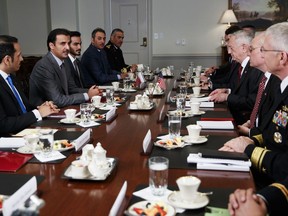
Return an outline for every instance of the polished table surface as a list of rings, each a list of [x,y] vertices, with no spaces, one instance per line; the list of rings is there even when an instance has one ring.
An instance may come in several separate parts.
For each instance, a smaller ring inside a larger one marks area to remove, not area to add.
[[[160,111],[164,105],[164,110],[169,110],[169,105],[165,103],[167,94],[172,88],[174,84],[174,79],[165,79],[167,88],[165,96],[152,99],[156,104],[156,108],[150,111],[128,111],[129,101],[117,109],[117,118],[109,123],[104,123],[100,126],[92,128],[92,135],[94,147],[98,141],[102,144],[103,148],[107,150],[107,157],[114,157],[118,159],[118,163],[116,168],[110,176],[104,181],[83,181],[62,179],[63,172],[80,153],[72,153],[64,162],[56,164],[34,163],[28,163],[16,173],[21,174],[44,175],[45,179],[38,187],[38,193],[41,198],[45,200],[46,204],[40,211],[40,215],[108,215],[111,208],[124,182],[127,181],[128,185],[125,201],[123,201],[119,215],[123,215],[123,210],[126,208],[134,190],[139,184],[148,184],[148,171],[147,162],[149,155],[142,155],[142,142],[149,128],[152,133],[152,139],[154,139],[160,134],[168,133],[167,127],[163,127],[162,122],[158,122]],[[175,186],[177,177],[188,175],[194,175],[199,177],[202,182],[200,188],[227,188],[231,189],[255,187],[251,173],[247,172],[238,172],[216,171],[185,169],[169,169],[169,185]],[[229,136],[234,137],[238,134],[234,130],[220,131],[210,130],[200,132],[203,134],[211,134],[221,136]],[[64,125],[55,124],[54,128],[65,129]],[[77,127],[69,127],[69,131],[85,129]],[[140,93],[138,92],[132,95],[131,99],[134,100],[134,95]],[[211,108],[216,112],[218,110]],[[43,121],[52,121],[48,119]]]

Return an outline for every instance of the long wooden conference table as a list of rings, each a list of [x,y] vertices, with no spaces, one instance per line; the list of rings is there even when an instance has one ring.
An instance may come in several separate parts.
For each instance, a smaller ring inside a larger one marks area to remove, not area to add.
[[[168,129],[165,123],[158,121],[160,112],[163,106],[166,112],[169,108],[169,104],[165,103],[168,92],[172,90],[176,76],[173,79],[165,79],[167,88],[164,96],[152,98],[157,107],[149,111],[128,111],[129,101],[117,108],[117,117],[112,122],[104,123],[96,127],[92,127],[92,137],[91,141],[95,146],[99,141],[107,152],[107,157],[112,157],[117,158],[117,164],[115,169],[107,179],[103,181],[87,181],[63,179],[63,172],[81,153],[73,153],[61,163],[28,163],[16,172],[19,174],[29,174],[38,176],[40,175],[45,176],[44,180],[38,185],[38,195],[45,200],[45,205],[40,211],[40,215],[108,215],[111,208],[124,182],[127,181],[128,185],[126,195],[118,215],[123,215],[124,210],[128,207],[132,194],[139,185],[144,185],[148,186],[148,168],[147,163],[149,156],[141,154],[142,150],[142,142],[148,130],[151,130],[153,141],[160,134],[168,134]],[[254,188],[253,178],[250,172],[215,171],[207,170],[199,170],[191,168],[170,168],[168,185],[175,188],[176,186],[176,179],[181,176],[192,175],[199,177],[202,182],[199,190],[216,190],[220,191],[217,197],[211,199],[219,199],[226,206],[228,199],[227,192],[233,191],[237,188]],[[211,142],[219,140],[224,136],[229,139],[237,136],[236,130],[202,130],[201,135],[209,135],[208,140]],[[61,130],[76,131],[87,130],[76,125],[67,127],[58,123],[52,124],[51,122],[51,127]],[[208,110],[216,112],[225,110],[229,112],[226,108],[209,108]],[[46,127],[48,122],[54,120],[48,119],[43,120],[42,127]],[[134,100],[135,95],[143,92],[139,91],[136,93],[128,93],[132,96],[130,100]],[[182,128],[182,132],[187,134],[186,128]],[[224,143],[217,143],[219,147]],[[79,105],[74,107],[79,109]],[[197,146],[201,149],[201,144]],[[220,194],[223,190],[223,196]]]

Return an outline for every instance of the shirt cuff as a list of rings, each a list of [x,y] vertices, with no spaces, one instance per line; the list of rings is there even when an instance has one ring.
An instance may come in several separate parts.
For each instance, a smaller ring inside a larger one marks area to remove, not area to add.
[[[40,112],[36,109],[32,110],[32,111],[37,119],[37,121],[41,121],[42,119]]]
[[[118,80],[121,80],[121,75],[117,74]]]
[[[227,90],[227,94],[231,94],[231,89],[228,88]]]
[[[88,93],[83,93],[85,100],[85,101],[89,101],[89,98]]]

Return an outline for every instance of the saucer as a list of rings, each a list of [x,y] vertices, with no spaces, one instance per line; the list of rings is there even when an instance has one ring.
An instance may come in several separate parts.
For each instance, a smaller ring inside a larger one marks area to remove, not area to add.
[[[206,195],[198,194],[194,201],[188,201],[182,200],[182,198],[180,196],[180,192],[178,191],[174,191],[168,196],[168,200],[171,205],[177,208],[190,209],[198,209],[206,206],[209,202],[209,200],[207,196]]]
[[[67,124],[75,124],[80,122],[80,118],[74,118],[73,120],[69,120],[65,118],[63,119],[62,120],[61,118],[60,123]]]
[[[200,115],[205,114],[205,111],[200,111],[197,113],[192,113],[191,111],[191,114],[195,116],[196,115]]]
[[[191,94],[191,98],[192,97],[198,98],[206,96],[204,95],[206,94],[201,94],[197,95]]]
[[[175,141],[170,139],[165,139],[167,140],[159,140],[154,143],[155,146],[161,147],[169,150],[171,149],[180,148],[184,147],[184,142],[180,142],[176,143]]]
[[[182,140],[186,143],[201,144],[208,141],[207,137],[203,136],[201,136],[196,140],[191,139],[188,135],[186,136],[184,136],[183,135]]]
[[[154,207],[152,206],[154,206],[158,205],[162,207],[162,205],[167,212],[166,216],[174,216],[175,214],[175,209],[170,205],[161,201],[157,202],[153,201],[141,201],[131,205],[128,209],[129,216],[130,215],[136,216],[143,215],[138,213],[133,209],[142,210],[144,211]],[[143,216],[145,214],[144,212]]]

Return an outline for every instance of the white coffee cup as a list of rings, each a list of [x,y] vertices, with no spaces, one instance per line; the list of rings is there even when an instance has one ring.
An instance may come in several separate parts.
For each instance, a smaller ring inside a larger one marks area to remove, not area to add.
[[[97,95],[95,97],[94,95],[91,99],[91,103],[92,102],[94,106],[99,106],[101,102],[101,96]]]
[[[199,86],[191,88],[193,89],[193,93],[195,96],[199,96],[200,95],[201,87],[197,87]]]
[[[85,177],[89,174],[87,166],[88,165],[87,162],[80,160],[76,160],[71,163],[71,168],[70,172],[73,177]]]
[[[198,114],[199,113],[200,103],[201,102],[196,102],[192,100],[191,102],[190,100],[190,105],[192,114]]]
[[[112,85],[114,89],[114,91],[117,91],[119,88],[119,82],[112,82]]]
[[[198,178],[194,176],[184,176],[177,179],[176,182],[178,186],[180,194],[180,196],[184,202],[186,201],[190,202],[196,199],[198,194],[198,189],[201,183],[201,180]]]
[[[200,83],[200,77],[194,77],[193,79],[196,86],[197,84],[197,87]]]
[[[193,124],[186,126],[186,127],[188,131],[188,134],[189,138],[194,139],[192,140],[197,140],[199,138],[202,127],[198,125],[194,124]]]
[[[66,118],[69,122],[70,121],[74,120],[76,113],[76,109],[66,109],[65,111],[64,109],[65,116],[66,114]]]

